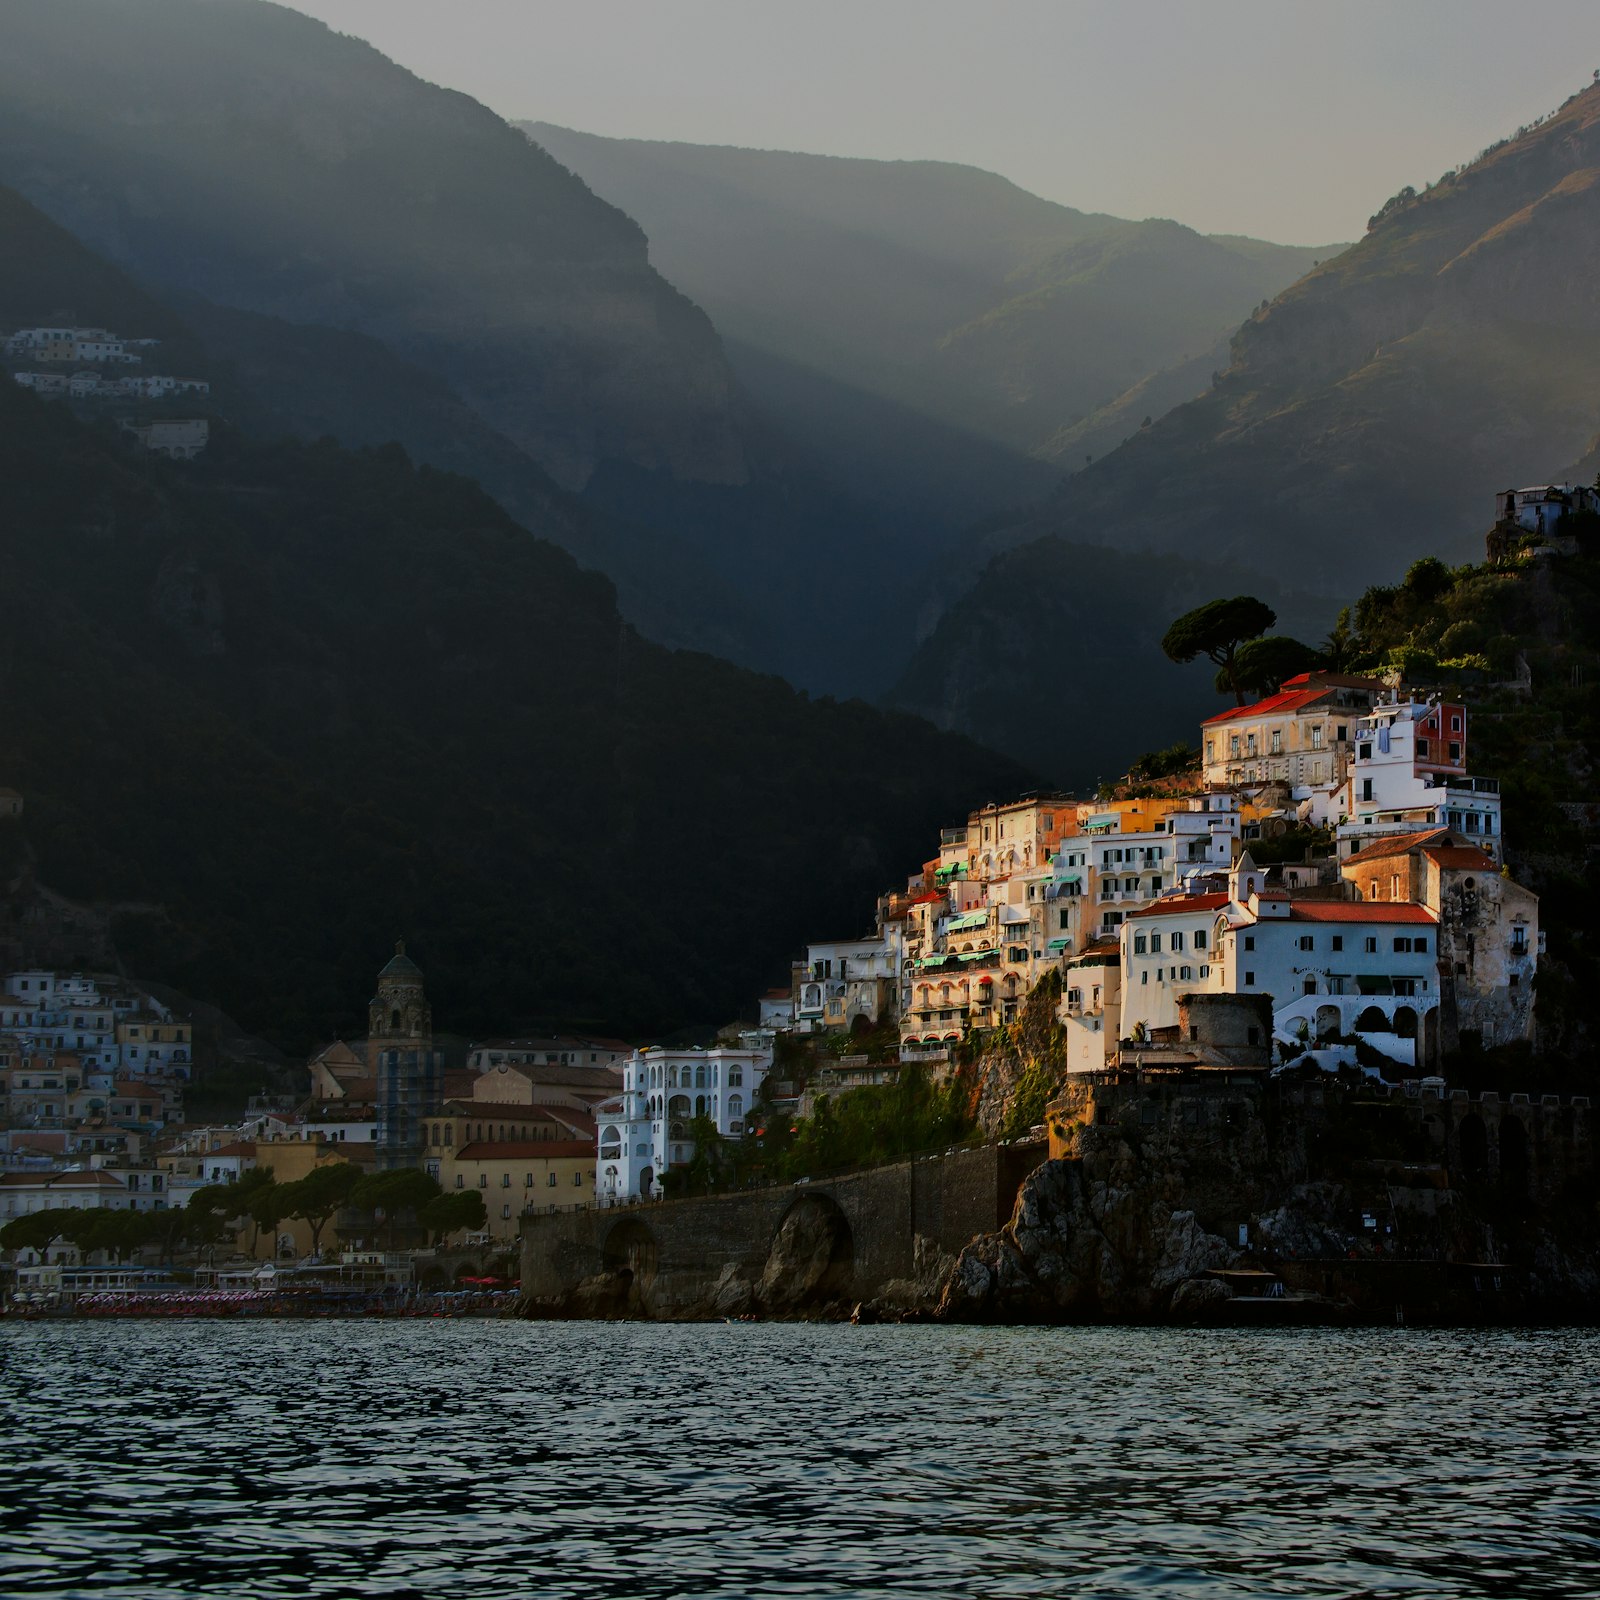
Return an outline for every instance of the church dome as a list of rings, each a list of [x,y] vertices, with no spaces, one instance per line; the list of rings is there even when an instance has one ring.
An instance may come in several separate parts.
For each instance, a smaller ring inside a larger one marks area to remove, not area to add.
[[[411,980],[420,982],[422,977],[420,969],[405,953],[403,940],[396,942],[395,954],[379,972],[380,983],[384,981]]]

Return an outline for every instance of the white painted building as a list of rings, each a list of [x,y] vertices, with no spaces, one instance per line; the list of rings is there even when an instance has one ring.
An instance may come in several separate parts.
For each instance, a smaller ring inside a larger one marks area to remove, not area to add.
[[[1170,811],[1162,824],[1173,841],[1170,875],[1164,880],[1169,887],[1178,888],[1217,872],[1227,872],[1234,858],[1235,848],[1242,835],[1242,822],[1238,798],[1230,792],[1219,792],[1189,799],[1182,808]]]
[[[1467,770],[1467,710],[1463,704],[1390,699],[1376,706],[1356,723],[1355,749],[1337,828],[1338,854],[1342,860],[1386,836],[1410,834],[1429,827],[1447,827],[1465,835],[1498,861],[1502,858],[1501,801],[1498,780],[1469,777]]]
[[[769,1036],[758,1049],[669,1050],[653,1047],[636,1052],[625,1065],[623,1094],[597,1107],[596,1199],[602,1204],[659,1196],[663,1174],[688,1163],[696,1152],[690,1126],[697,1117],[708,1117],[723,1138],[744,1138],[748,1119],[773,1063]]]
[[[1057,1014],[1066,1034],[1067,1069],[1074,1073],[1103,1071],[1114,1061],[1121,1035],[1122,997],[1122,968],[1118,938],[1094,941],[1067,961],[1063,974],[1063,991]]]
[[[166,1175],[153,1166],[89,1166],[42,1172],[7,1172],[0,1175],[0,1224],[39,1211],[97,1208],[144,1211],[167,1209]]]
[[[881,934],[868,938],[809,944],[803,970],[798,972],[794,986],[794,1020],[796,1031],[806,1033],[821,1030],[849,1030],[859,1017],[872,1025],[892,1013],[899,974],[895,951]]]
[[[1545,535],[1555,534],[1561,522],[1568,514],[1579,511],[1600,512],[1600,492],[1590,485],[1563,483],[1503,491],[1495,497],[1497,520],[1502,523],[1513,523],[1527,532]]]

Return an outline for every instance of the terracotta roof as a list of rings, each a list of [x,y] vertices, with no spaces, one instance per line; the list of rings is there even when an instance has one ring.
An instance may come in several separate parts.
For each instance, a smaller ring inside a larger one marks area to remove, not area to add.
[[[196,1153],[206,1156],[248,1156],[253,1158],[256,1154],[257,1146],[253,1141],[237,1141],[208,1151]]]
[[[1492,858],[1479,848],[1470,846],[1437,845],[1424,847],[1423,853],[1443,867],[1454,869],[1480,870],[1496,874],[1499,870]]]
[[[555,1140],[551,1141],[488,1141],[476,1142],[460,1147],[455,1154],[455,1161],[505,1159],[549,1159],[594,1158],[595,1146],[592,1142],[580,1140]]]
[[[1382,679],[1357,675],[1344,675],[1321,671],[1300,673],[1283,681],[1279,689],[1289,689],[1297,686],[1315,683],[1328,687],[1361,688],[1379,692],[1386,687]]]
[[[1220,909],[1230,903],[1230,896],[1225,891],[1192,896],[1172,897],[1141,909],[1129,912],[1125,920],[1131,920],[1156,916],[1202,912]]]
[[[1069,959],[1073,963],[1092,957],[1105,957],[1116,961],[1120,960],[1120,942],[1114,939],[1102,939],[1090,944]]]
[[[1449,828],[1435,828],[1417,832],[1392,836],[1365,847],[1346,858],[1345,865],[1387,858],[1407,854],[1430,841],[1445,842],[1450,836]]]
[[[547,1104],[535,1102],[501,1102],[453,1096],[445,1100],[445,1114],[463,1116],[504,1116],[549,1119],[558,1108]]]
[[[1355,902],[1298,900],[1291,902],[1290,920],[1382,924],[1390,923],[1431,924],[1438,922],[1435,914],[1426,907],[1412,902]]]
[[[1319,687],[1279,692],[1249,705],[1233,708],[1205,719],[1201,726],[1210,726],[1233,720],[1250,719],[1260,716],[1286,715],[1307,707],[1328,696],[1332,689]]]

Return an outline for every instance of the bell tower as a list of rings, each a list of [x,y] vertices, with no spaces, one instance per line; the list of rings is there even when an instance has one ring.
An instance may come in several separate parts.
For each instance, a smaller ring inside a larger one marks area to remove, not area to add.
[[[438,1110],[442,1088],[442,1054],[433,1047],[431,1009],[426,999],[422,972],[405,953],[404,941],[397,941],[393,958],[379,972],[376,992],[369,1003],[368,1062],[376,1083],[378,1164],[383,1170],[419,1165],[423,1158],[423,1125],[420,1119]]]
[[[431,1010],[426,999],[421,971],[405,953],[404,940],[398,940],[394,955],[378,974],[377,991],[369,1003],[368,1047],[369,1061],[376,1068],[379,1052],[392,1042],[419,1042],[431,1047]]]

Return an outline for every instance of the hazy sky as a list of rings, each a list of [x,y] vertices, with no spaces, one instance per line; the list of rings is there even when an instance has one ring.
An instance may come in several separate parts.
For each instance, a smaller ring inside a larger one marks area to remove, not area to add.
[[[506,116],[542,119],[595,133],[890,158],[938,158],[985,166],[1052,200],[1131,217],[1167,216],[1211,232],[1241,232],[1290,243],[1358,238],[1371,211],[1405,183],[1420,185],[1583,87],[1600,64],[1600,4],[1587,0],[975,0],[299,0],[297,7],[371,43],[425,78],[466,91]]]

